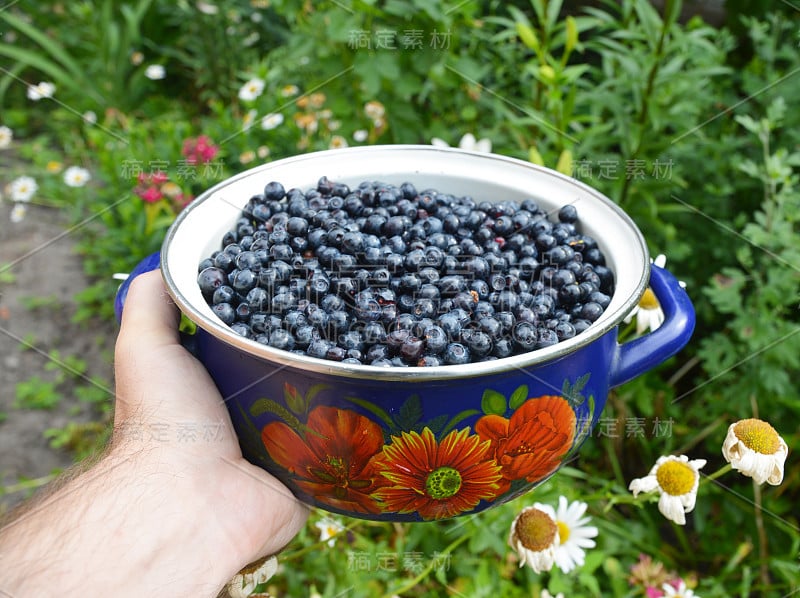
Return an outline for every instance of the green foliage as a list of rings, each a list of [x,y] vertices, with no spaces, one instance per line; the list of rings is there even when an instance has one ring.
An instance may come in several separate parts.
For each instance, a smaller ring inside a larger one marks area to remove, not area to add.
[[[737,236],[738,247],[734,248],[738,266],[723,268],[704,291],[712,305],[728,318],[725,328],[705,338],[698,356],[709,366],[713,365],[712,372],[736,368],[735,372],[720,381],[718,387],[733,389],[744,397],[754,397],[756,401],[770,397],[777,399],[772,412],[777,418],[788,414],[785,410],[787,400],[794,392],[792,373],[800,367],[800,339],[795,335],[799,330],[796,308],[800,294],[800,234],[797,226],[800,221],[800,193],[797,170],[800,165],[800,152],[772,145],[774,131],[780,127],[786,111],[785,102],[780,97],[769,106],[764,116],[757,120],[748,115],[737,116],[736,121],[757,139],[762,149],[762,160],[758,163],[748,158],[740,160],[737,165],[741,171],[759,181],[763,188],[763,200],[760,208]],[[741,401],[737,404],[741,414],[750,408],[749,402]]]
[[[14,127],[16,147],[39,181],[43,203],[62,208],[77,226],[74,233],[93,284],[79,294],[78,321],[113,317],[114,273],[129,272],[140,259],[158,250],[179,206],[164,201],[153,208],[137,195],[138,175],[161,168],[183,193],[194,196],[220,180],[266,160],[353,143],[427,143],[436,136],[454,145],[466,131],[492,140],[494,151],[557,168],[602,191],[632,216],[655,253],[667,253],[669,268],[685,283],[699,315],[695,338],[685,350],[656,369],[611,392],[600,422],[617,425],[613,433],[593,431],[574,462],[531,494],[476,516],[446,522],[402,525],[345,519],[347,530],[330,550],[310,524],[281,556],[285,569],[266,585],[274,594],[305,595],[314,586],[321,595],[488,596],[538,595],[542,589],[572,597],[643,595],[626,578],[642,552],[685,579],[696,574],[698,596],[788,595],[799,588],[798,477],[789,467],[783,487],[761,491],[767,549],[760,545],[752,484],[734,473],[720,486],[706,480],[686,528],[669,525],[658,513],[654,497],[633,501],[626,485],[645,474],[660,455],[672,453],[707,459],[709,473],[723,463],[718,451],[727,427],[736,419],[757,415],[772,422],[796,453],[800,410],[795,384],[800,366],[800,270],[799,111],[792,109],[800,88],[796,16],[759,6],[762,16],[744,16],[729,2],[736,36],[695,19],[680,22],[681,2],[670,0],[660,12],[645,0],[603,1],[581,11],[557,0],[473,1],[392,0],[388,1],[224,0],[209,8],[191,0],[64,3],[56,12],[28,2],[0,13],[19,41],[0,43],[0,54],[11,62],[0,83],[4,106],[1,124]],[[506,543],[510,523],[522,507],[538,501],[553,505],[560,495],[585,500],[600,535],[582,567],[570,574],[521,570]],[[84,380],[88,368],[80,358],[55,354],[47,372],[16,385],[18,407],[53,408],[67,387],[104,422],[111,405],[104,380]],[[441,438],[474,412],[426,423],[414,398],[393,414],[353,397],[394,430],[411,430],[427,424]],[[47,434],[54,446],[67,446],[84,456],[105,439],[109,426],[73,423]],[[214,168],[189,174],[180,170],[183,141],[204,134],[220,148]],[[288,410],[266,397],[253,408],[275,414],[300,431],[311,397],[285,388]],[[47,164],[53,162],[91,166],[93,182],[79,192],[66,189]],[[15,76],[26,81],[54,80],[63,105],[29,102]],[[527,399],[527,387],[505,396],[487,390],[482,403],[483,412],[503,415]],[[563,394],[592,412],[600,397],[583,397],[581,378],[564,386]],[[239,97],[242,84],[256,77],[265,83],[257,98]],[[153,61],[166,66],[167,79],[150,82],[142,70]],[[76,116],[91,108],[99,114],[95,127]],[[14,283],[13,270],[0,266],[0,283]],[[47,305],[46,297],[29,299],[30,308]],[[130,62],[134,50],[145,54],[141,65]],[[643,422],[643,435],[630,431]]]
[[[46,380],[38,376],[34,376],[26,380],[17,383],[15,391],[16,395],[15,408],[38,409],[51,409],[57,405],[60,401],[61,397],[58,391],[58,381]]]

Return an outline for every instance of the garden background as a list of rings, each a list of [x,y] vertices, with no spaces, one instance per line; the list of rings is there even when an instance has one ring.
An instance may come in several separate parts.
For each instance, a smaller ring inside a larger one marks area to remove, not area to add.
[[[304,152],[351,145],[446,142],[457,146],[466,133],[491,142],[492,151],[556,168],[604,192],[635,219],[654,255],[666,254],[668,268],[684,282],[697,310],[698,326],[689,346],[660,367],[613,391],[599,425],[574,461],[535,492],[484,514],[447,522],[403,525],[336,519],[345,529],[330,540],[320,534],[319,512],[280,557],[281,568],[266,585],[274,595],[371,596],[538,596],[542,590],[572,596],[645,596],[644,584],[630,581],[631,570],[646,554],[702,596],[793,596],[800,588],[799,476],[791,455],[799,443],[800,395],[795,384],[800,366],[800,189],[800,111],[800,6],[787,0],[705,3],[705,13],[675,0],[576,3],[540,0],[355,0],[94,1],[42,2],[23,0],[0,6],[0,187],[3,191],[0,268],[0,343],[2,354],[0,493],[6,507],[51,480],[57,469],[93,453],[108,439],[112,399],[113,296],[121,274],[159,248],[166,229],[182,206],[208,186],[260,163]],[[726,464],[720,450],[729,424],[749,416],[771,421],[790,447],[784,483],[763,488],[735,472],[701,483],[696,507],[681,527],[661,517],[653,501],[628,501],[630,480],[645,475],[661,454],[707,459],[706,474]],[[519,568],[517,556],[507,544],[509,525],[521,508],[538,501],[555,505],[560,495],[585,502],[599,534],[583,565],[569,574]]]

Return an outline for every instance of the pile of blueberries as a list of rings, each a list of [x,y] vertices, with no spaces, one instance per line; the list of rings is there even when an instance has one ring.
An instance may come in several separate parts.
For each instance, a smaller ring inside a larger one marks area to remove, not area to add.
[[[503,358],[550,346],[581,333],[604,312],[614,291],[614,276],[595,240],[580,232],[576,207],[568,203],[559,209],[554,223],[532,198],[521,202],[487,202],[429,189],[418,191],[412,183],[396,185],[365,181],[356,188],[322,177],[313,190],[286,189],[280,182],[269,182],[262,193],[250,198],[233,228],[222,237],[221,248],[199,264],[198,285],[211,310],[236,333],[268,346],[321,359],[382,367],[455,365]]]

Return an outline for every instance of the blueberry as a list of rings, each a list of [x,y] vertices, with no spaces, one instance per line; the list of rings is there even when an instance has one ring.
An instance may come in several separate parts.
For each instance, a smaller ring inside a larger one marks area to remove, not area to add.
[[[225,271],[218,267],[208,267],[199,273],[197,279],[200,289],[206,301],[210,301],[215,291],[220,287],[226,284],[227,277]]]
[[[420,367],[436,367],[442,365],[441,359],[435,355],[425,354],[418,361],[416,365]]]
[[[474,330],[469,336],[466,342],[470,352],[475,357],[482,357],[487,355],[492,351],[493,345],[492,339],[487,333],[480,330]]]
[[[212,305],[220,303],[234,303],[236,299],[236,293],[233,288],[227,285],[222,285],[214,290],[211,301]]]
[[[581,311],[581,318],[592,322],[596,321],[603,313],[603,309],[601,305],[595,302],[590,301],[584,304]]]
[[[280,328],[272,331],[269,336],[269,345],[275,348],[290,351],[295,347],[295,339],[289,331]]]
[[[324,359],[326,358],[329,350],[335,345],[331,342],[320,338],[310,340],[306,351],[309,356]]]
[[[285,197],[285,190],[283,185],[279,182],[274,182],[274,181],[267,184],[264,189],[264,198],[268,201],[279,201]]]
[[[228,303],[220,303],[213,306],[212,310],[219,319],[225,324],[230,326],[235,320],[236,315],[233,307]]]
[[[528,322],[521,321],[516,324],[512,330],[512,337],[516,347],[522,352],[525,352],[533,350],[538,340],[537,329],[534,325]]]
[[[465,364],[470,362],[470,352],[463,344],[454,342],[449,344],[448,344],[443,353],[443,361],[448,365],[456,365]]]
[[[231,323],[230,327],[232,331],[240,336],[247,338],[252,338],[252,332],[249,326],[241,322],[236,322],[232,324]]]
[[[398,186],[365,180],[355,188],[322,176],[314,189],[285,189],[278,181],[267,184],[263,193],[251,197],[231,229],[223,234],[221,249],[200,261],[197,278],[202,295],[221,319],[258,342],[325,359],[390,367],[426,366],[498,359],[553,344],[586,330],[609,305],[614,289],[614,277],[594,239],[581,233],[575,206],[562,206],[553,222],[534,201],[490,203],[428,189],[418,192],[411,182]]]
[[[422,355],[425,347],[425,342],[421,339],[415,336],[410,336],[400,345],[399,354],[403,360],[411,364],[416,364]]]

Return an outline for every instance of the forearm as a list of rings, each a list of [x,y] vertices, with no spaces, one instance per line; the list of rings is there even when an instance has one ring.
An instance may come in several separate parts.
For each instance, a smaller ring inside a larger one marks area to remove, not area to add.
[[[123,596],[167,595],[172,596],[214,596],[238,568],[227,562],[222,547],[208,545],[208,531],[215,524],[191,518],[196,509],[187,506],[200,491],[190,487],[197,479],[160,471],[153,456],[143,459],[136,455],[112,451],[93,467],[77,476],[53,493],[31,504],[29,508],[0,529],[0,591],[15,597],[42,595],[81,596],[96,594]],[[186,501],[175,500],[181,495]]]

